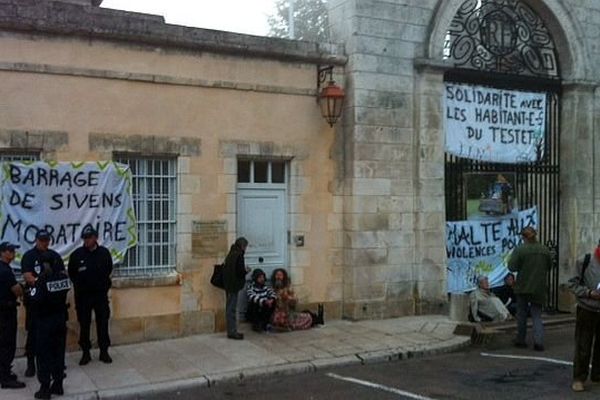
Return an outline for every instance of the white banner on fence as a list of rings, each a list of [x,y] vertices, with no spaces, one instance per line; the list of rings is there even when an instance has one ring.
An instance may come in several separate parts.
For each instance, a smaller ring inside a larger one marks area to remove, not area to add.
[[[536,207],[497,218],[451,222],[446,222],[448,269],[448,293],[462,293],[476,288],[478,276],[483,275],[488,276],[491,287],[502,285],[504,276],[508,273],[507,262],[513,249],[523,242],[520,233],[523,228],[531,226],[537,229],[538,223],[538,213]]]
[[[109,249],[115,262],[122,261],[128,248],[137,244],[136,220],[131,192],[131,173],[127,165],[108,162],[6,162],[2,164],[3,175],[0,202],[0,241],[7,241],[21,245],[17,255],[17,265],[23,252],[34,246],[36,231],[43,229],[49,231],[52,237],[51,248],[58,252],[63,258],[67,258],[73,250],[81,245],[81,232],[87,226],[92,226],[98,231],[100,243]]]
[[[508,163],[522,163],[539,161],[543,156],[545,144],[546,93],[495,89],[486,87],[462,84],[446,83],[445,88],[444,104],[446,152],[460,157],[484,161]]]

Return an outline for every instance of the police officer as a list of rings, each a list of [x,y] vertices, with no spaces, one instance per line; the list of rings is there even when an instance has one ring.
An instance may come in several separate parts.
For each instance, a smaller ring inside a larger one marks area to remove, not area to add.
[[[67,311],[66,298],[71,285],[61,258],[56,258],[49,250],[41,255],[39,260],[41,268],[34,286],[30,293],[30,307],[34,310],[36,339],[35,348],[37,367],[37,376],[41,386],[34,396],[38,399],[50,399],[52,394],[64,395],[63,382],[64,377],[65,355],[66,321],[65,316]]]
[[[73,282],[77,315],[80,327],[80,333],[79,344],[83,353],[79,365],[87,365],[91,359],[90,348],[91,350],[90,331],[92,311],[94,311],[95,316],[98,344],[100,351],[99,360],[105,363],[111,363],[112,360],[108,352],[110,341],[108,326],[110,311],[108,297],[108,292],[111,286],[111,275],[113,267],[111,254],[107,248],[98,244],[98,232],[92,227],[87,225],[82,232],[83,245],[74,251],[69,258],[68,270],[70,278]]]
[[[36,235],[35,247],[27,251],[23,256],[21,262],[21,268],[26,286],[24,297],[24,302],[26,313],[26,317],[25,324],[27,332],[25,351],[27,358],[27,368],[24,376],[31,377],[35,375],[35,347],[36,339],[34,310],[29,306],[30,302],[30,291],[35,285],[36,280],[41,270],[41,256],[45,254],[50,258],[58,260],[62,263],[62,259],[58,253],[50,249],[49,246],[51,237],[48,231],[44,230],[39,230]]]
[[[10,264],[15,259],[15,250],[20,247],[3,241],[0,245],[0,387],[3,388],[15,389],[24,388],[25,384],[17,380],[16,375],[11,372],[12,364],[15,355],[16,347],[17,321],[17,298],[22,296],[22,287],[17,283]]]

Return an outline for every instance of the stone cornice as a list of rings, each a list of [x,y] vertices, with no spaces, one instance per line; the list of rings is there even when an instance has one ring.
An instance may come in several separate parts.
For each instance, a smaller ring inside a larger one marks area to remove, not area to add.
[[[155,46],[187,49],[278,60],[322,64],[344,65],[347,61],[343,45],[327,43],[316,43],[246,35],[227,32],[166,24],[163,17],[159,16],[115,10],[51,0],[0,0],[0,30],[37,33],[132,43],[145,44]]]
[[[416,58],[414,61],[414,66],[416,70],[423,71],[434,71],[442,73],[450,69],[455,68],[450,62],[442,60],[426,58]]]

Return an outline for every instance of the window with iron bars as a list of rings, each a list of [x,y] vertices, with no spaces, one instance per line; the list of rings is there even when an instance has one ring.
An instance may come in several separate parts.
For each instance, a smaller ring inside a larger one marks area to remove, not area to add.
[[[115,266],[114,275],[136,277],[165,275],[175,270],[176,264],[176,239],[177,169],[177,158],[146,158],[123,155],[117,155],[115,161],[129,165],[132,175],[132,192],[138,230],[138,245],[129,249],[122,264]]]

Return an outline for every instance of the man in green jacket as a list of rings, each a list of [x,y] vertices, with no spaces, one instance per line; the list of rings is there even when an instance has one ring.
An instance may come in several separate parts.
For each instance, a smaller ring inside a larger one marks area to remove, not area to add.
[[[514,250],[509,260],[508,265],[509,270],[518,273],[514,291],[517,298],[517,326],[518,330],[516,339],[514,343],[516,347],[527,347],[525,340],[526,336],[528,310],[531,314],[533,323],[533,334],[534,350],[539,351],[544,351],[543,338],[543,326],[541,315],[543,305],[546,299],[547,287],[547,275],[552,265],[552,256],[548,248],[537,241],[537,231],[532,227],[526,227],[520,232],[524,242]]]

